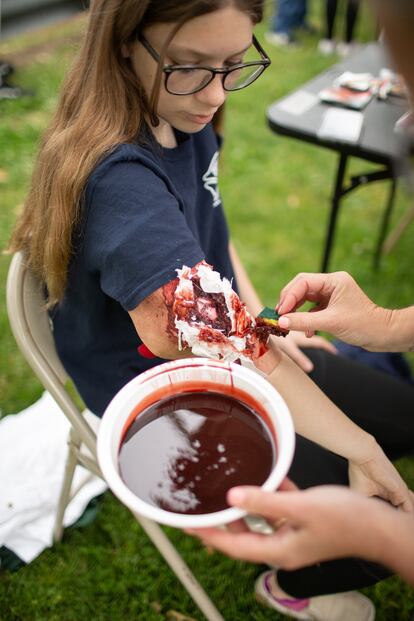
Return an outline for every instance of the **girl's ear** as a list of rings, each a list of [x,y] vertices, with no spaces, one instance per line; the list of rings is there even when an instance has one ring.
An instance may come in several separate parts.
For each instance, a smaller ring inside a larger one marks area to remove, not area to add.
[[[123,58],[128,58],[131,56],[131,52],[128,45],[126,44],[122,44],[121,49],[121,53]]]

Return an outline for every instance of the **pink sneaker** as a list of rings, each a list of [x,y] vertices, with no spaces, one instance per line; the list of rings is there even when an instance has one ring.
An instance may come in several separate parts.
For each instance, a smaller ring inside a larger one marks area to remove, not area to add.
[[[257,600],[287,616],[306,621],[375,621],[375,608],[369,599],[357,591],[314,597],[307,599],[283,599],[275,597],[272,592],[270,583],[272,575],[277,585],[277,578],[273,569],[265,572],[258,577],[255,584],[255,593]]]

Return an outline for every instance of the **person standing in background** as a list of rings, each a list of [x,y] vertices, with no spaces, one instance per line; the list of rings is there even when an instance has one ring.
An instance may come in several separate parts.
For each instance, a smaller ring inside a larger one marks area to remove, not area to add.
[[[307,0],[277,0],[275,3],[275,9],[272,21],[271,30],[265,34],[266,40],[270,43],[277,46],[287,46],[295,44],[294,31],[300,28],[309,29],[306,19],[307,13]]]
[[[358,14],[359,6],[358,0],[347,0],[345,24],[344,41],[336,42],[334,37],[335,23],[338,5],[338,0],[326,0],[326,37],[320,40],[318,47],[319,52],[324,55],[333,54],[335,51],[343,57],[347,56],[352,51],[353,47],[354,32]]]

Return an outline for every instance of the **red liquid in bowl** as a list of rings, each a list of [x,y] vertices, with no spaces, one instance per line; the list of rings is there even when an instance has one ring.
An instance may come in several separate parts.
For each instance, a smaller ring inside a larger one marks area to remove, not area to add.
[[[166,397],[142,411],[126,431],[119,453],[119,463],[121,476],[127,486],[142,500],[168,511],[187,514],[204,514],[227,509],[226,492],[235,485],[261,485],[268,477],[274,465],[276,457],[275,443],[266,425],[254,409],[232,396],[211,392],[197,391]]]

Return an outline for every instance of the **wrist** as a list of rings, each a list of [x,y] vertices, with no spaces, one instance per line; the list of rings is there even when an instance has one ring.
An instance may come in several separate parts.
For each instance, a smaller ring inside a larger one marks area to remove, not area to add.
[[[414,546],[412,542],[412,535],[414,527],[414,519],[412,514],[406,513],[396,509],[386,506],[381,508],[381,513],[378,512],[374,519],[378,525],[381,542],[381,549],[378,554],[375,549],[376,556],[372,559],[384,564],[409,581],[413,580],[412,560],[414,551]]]
[[[369,351],[384,351],[388,350],[389,346],[388,344],[392,338],[391,333],[391,328],[394,322],[393,311],[373,304],[370,310],[364,313],[364,321],[362,327],[362,335],[361,344],[363,348]]]
[[[398,529],[394,523],[394,516],[401,515],[397,510],[391,507],[384,501],[380,499],[361,497],[359,511],[364,517],[362,524],[364,525],[362,536],[358,544],[359,549],[355,550],[355,555],[360,556],[371,561],[392,566],[392,558],[395,553],[395,535]]]
[[[382,449],[375,439],[375,437],[359,428],[359,432],[353,443],[348,455],[345,455],[350,462],[354,462],[356,465],[361,466],[383,455]]]
[[[414,307],[397,310],[388,309],[376,306],[373,312],[369,314],[367,324],[364,330],[366,339],[363,345],[367,350],[374,351],[388,351],[393,352],[414,351]]]
[[[386,311],[388,313],[387,338],[387,344],[386,349],[389,351],[414,351],[414,307],[410,307],[406,309]]]
[[[267,376],[271,374],[279,365],[281,361],[282,357],[281,353],[278,349],[271,347],[267,352],[258,359],[254,360],[254,364],[256,368]]]

